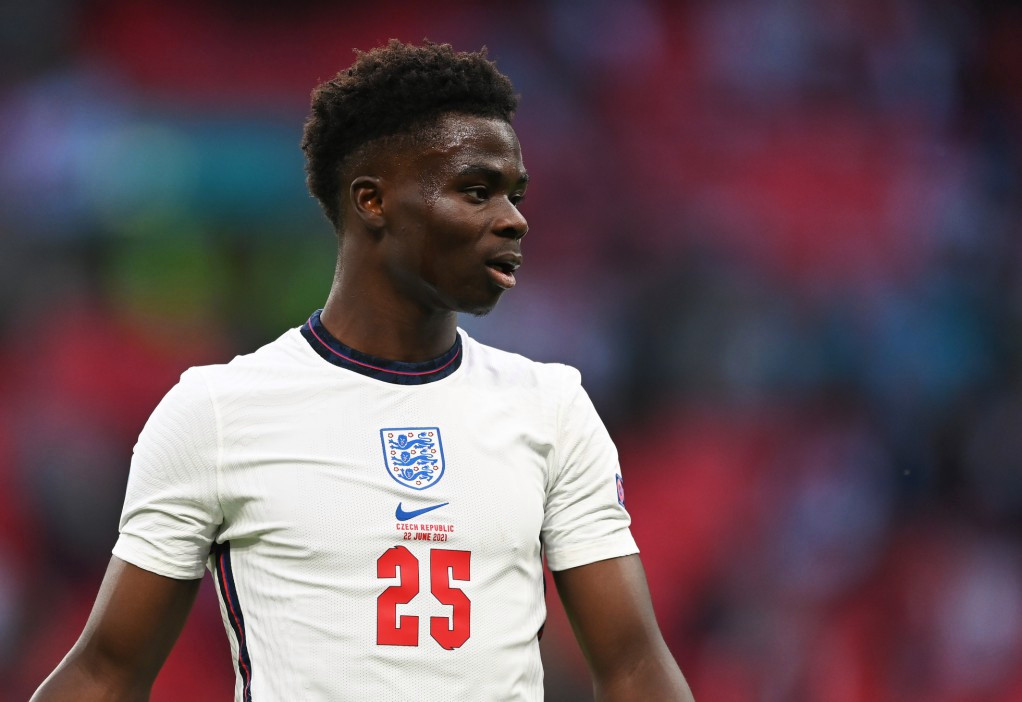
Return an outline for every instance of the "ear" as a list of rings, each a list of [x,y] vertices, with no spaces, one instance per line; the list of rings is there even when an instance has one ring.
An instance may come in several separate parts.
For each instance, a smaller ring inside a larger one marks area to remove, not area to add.
[[[369,230],[379,230],[384,226],[383,203],[383,184],[380,178],[373,176],[357,176],[350,185],[349,195],[354,211]]]

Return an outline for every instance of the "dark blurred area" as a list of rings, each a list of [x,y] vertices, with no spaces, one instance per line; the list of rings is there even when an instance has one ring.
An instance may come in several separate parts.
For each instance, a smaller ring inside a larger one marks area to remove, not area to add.
[[[630,509],[662,628],[700,702],[1008,702],[1022,699],[1022,10],[1018,3],[927,0],[747,0],[508,3],[205,2],[13,0],[0,3],[0,674],[0,701],[25,699],[79,636],[113,545],[132,445],[150,411],[188,365],[227,361],[300,324],[325,299],[333,268],[333,234],[305,189],[300,137],[312,86],[350,64],[352,48],[428,38],[471,50],[485,44],[523,97],[516,124],[533,184],[523,208],[531,224],[520,284],[489,317],[461,321],[482,342],[577,366],[619,444]],[[206,589],[152,696],[155,701],[230,699],[234,674],[212,588]],[[590,684],[552,590],[545,645],[549,700],[586,700]]]

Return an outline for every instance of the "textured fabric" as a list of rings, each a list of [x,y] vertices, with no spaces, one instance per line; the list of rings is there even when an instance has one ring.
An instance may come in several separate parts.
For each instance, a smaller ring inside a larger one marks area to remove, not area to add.
[[[254,353],[225,365],[189,369],[152,414],[135,448],[119,538],[113,554],[144,569],[174,578],[199,578],[204,564],[215,575],[237,675],[236,700],[434,700],[540,700],[544,692],[537,634],[545,619],[541,555],[555,571],[636,552],[627,514],[617,499],[617,453],[580,383],[578,372],[563,365],[537,363],[478,344],[462,333],[462,364],[450,376],[422,385],[396,385],[326,363],[296,328]]]

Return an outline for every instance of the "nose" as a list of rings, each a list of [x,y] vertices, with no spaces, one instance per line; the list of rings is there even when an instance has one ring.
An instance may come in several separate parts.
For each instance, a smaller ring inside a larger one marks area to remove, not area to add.
[[[513,204],[509,201],[504,202],[504,208],[498,217],[494,222],[494,231],[500,236],[515,239],[520,239],[525,236],[529,228],[528,223],[521,211]]]

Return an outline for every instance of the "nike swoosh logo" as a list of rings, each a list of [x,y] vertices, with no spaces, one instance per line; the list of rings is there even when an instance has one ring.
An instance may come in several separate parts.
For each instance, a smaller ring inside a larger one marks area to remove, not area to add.
[[[406,511],[402,509],[401,503],[399,503],[395,512],[396,519],[400,521],[406,521],[414,518],[431,511],[447,505],[448,503],[442,503],[411,511]]]

